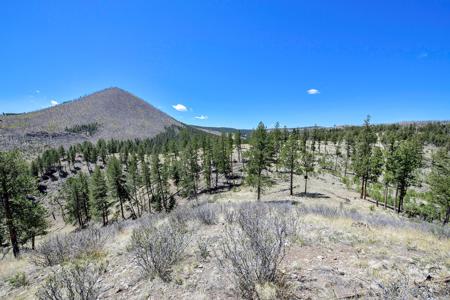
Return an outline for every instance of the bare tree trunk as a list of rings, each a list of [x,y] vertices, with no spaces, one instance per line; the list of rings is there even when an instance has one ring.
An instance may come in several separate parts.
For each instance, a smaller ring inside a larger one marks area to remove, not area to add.
[[[307,173],[304,177],[305,182],[304,193],[306,197],[307,191],[307,184],[308,180],[308,176]]]
[[[388,185],[386,182],[385,186],[384,195],[384,206],[385,210],[387,208],[388,192]]]
[[[361,181],[361,185],[360,198],[363,199],[364,195],[364,190],[365,180],[365,176],[363,176]]]
[[[397,185],[395,194],[394,203],[394,211],[397,206],[398,195],[399,189],[398,185]]]
[[[450,205],[448,205],[447,208],[445,217],[443,221],[443,225],[445,225],[449,222],[450,218]]]
[[[293,168],[291,168],[290,175],[290,194],[292,197],[293,193]]]

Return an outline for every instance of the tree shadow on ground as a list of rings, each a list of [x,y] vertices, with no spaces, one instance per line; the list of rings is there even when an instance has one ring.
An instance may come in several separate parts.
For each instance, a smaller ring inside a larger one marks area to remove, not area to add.
[[[330,198],[329,196],[321,193],[313,192],[314,193],[308,192],[307,193],[301,192],[303,193],[299,193],[295,194],[296,197],[309,198],[321,199],[325,199]]]

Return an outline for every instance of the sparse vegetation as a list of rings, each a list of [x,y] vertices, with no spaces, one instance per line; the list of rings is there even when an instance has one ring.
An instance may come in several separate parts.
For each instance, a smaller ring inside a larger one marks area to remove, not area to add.
[[[164,281],[171,281],[172,266],[181,259],[186,248],[189,242],[189,233],[185,232],[184,229],[175,223],[164,223],[147,228],[141,228],[134,230],[131,239],[131,244],[129,248],[137,264],[143,271],[146,275],[152,277],[157,276]]]
[[[225,236],[221,246],[221,253],[224,257],[219,259],[222,267],[232,274],[232,279],[243,298],[250,299],[257,299],[261,298],[259,287],[269,284],[277,285],[281,279],[281,276],[279,267],[285,255],[285,250],[289,229],[286,220],[273,210],[263,205],[243,206],[238,212],[237,223],[238,226],[228,227],[225,232]]]
[[[63,235],[56,235],[48,238],[38,246],[34,257],[34,261],[37,265],[46,266],[51,266],[64,263],[65,262],[91,256],[98,256],[101,252],[102,247],[104,242],[110,235],[109,229],[102,230],[91,228],[93,229],[88,229],[75,233]]]
[[[56,300],[71,299],[90,300],[98,298],[100,291],[98,286],[98,282],[101,276],[105,272],[107,265],[101,262],[78,261],[65,266],[60,270],[50,275],[42,286],[37,292],[36,297],[41,300]]]

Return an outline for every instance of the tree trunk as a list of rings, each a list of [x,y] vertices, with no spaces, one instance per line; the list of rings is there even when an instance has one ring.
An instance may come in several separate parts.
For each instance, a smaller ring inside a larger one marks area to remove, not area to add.
[[[119,197],[119,202],[121,211],[122,219],[125,220],[124,211],[123,205],[123,201],[122,197]]]
[[[304,193],[306,197],[307,191],[307,186],[308,176],[307,173],[304,177],[305,182]]]
[[[364,197],[362,198],[366,199],[367,197],[367,189],[368,181],[366,178],[364,186]]]
[[[366,176],[363,176],[361,182],[361,188],[360,195],[360,199],[363,199],[364,195],[365,178],[365,177]]]
[[[399,199],[398,204],[397,213],[400,213],[402,211],[403,205],[403,201],[406,194],[406,190],[402,187],[400,188]]]
[[[3,204],[5,213],[6,222],[9,232],[11,244],[13,249],[13,253],[14,257],[18,257],[20,253],[19,245],[17,237],[17,233],[13,220],[12,212],[7,194],[2,196],[3,200]],[[2,188],[6,191],[6,187]]]
[[[218,171],[216,167],[215,178],[215,187],[217,190],[218,184]]]
[[[293,193],[293,168],[291,168],[290,175],[290,194],[292,197]]]
[[[31,238],[31,246],[32,250],[35,250],[35,235],[33,234]]]
[[[385,184],[384,199],[384,206],[385,210],[387,208],[388,192],[388,184]]]
[[[292,158],[291,163],[291,182],[290,189],[291,197],[294,193],[294,181],[293,183],[294,179],[294,161]]]
[[[447,208],[445,217],[443,221],[443,225],[445,225],[449,222],[450,218],[450,205],[448,205]]]
[[[397,205],[398,196],[399,188],[397,184],[394,200],[394,210],[396,209]]]

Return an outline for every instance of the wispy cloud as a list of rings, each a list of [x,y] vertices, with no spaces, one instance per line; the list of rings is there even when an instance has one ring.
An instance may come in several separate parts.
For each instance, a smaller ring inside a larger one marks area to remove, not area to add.
[[[40,90],[36,90],[35,93],[38,94],[40,93]]]
[[[186,106],[182,104],[175,104],[177,105],[172,105],[173,108],[178,111],[183,112],[187,111],[188,110]]]
[[[201,115],[199,116],[195,116],[195,119],[203,120],[207,120],[208,118],[209,117],[205,115]]]
[[[51,105],[51,106],[55,106],[59,104],[56,100],[52,100],[50,101]]]
[[[309,95],[313,95],[320,94],[320,91],[316,89],[308,89],[307,92]]]
[[[429,54],[427,52],[423,52],[419,54],[418,57],[419,59],[423,59],[428,57]]]

